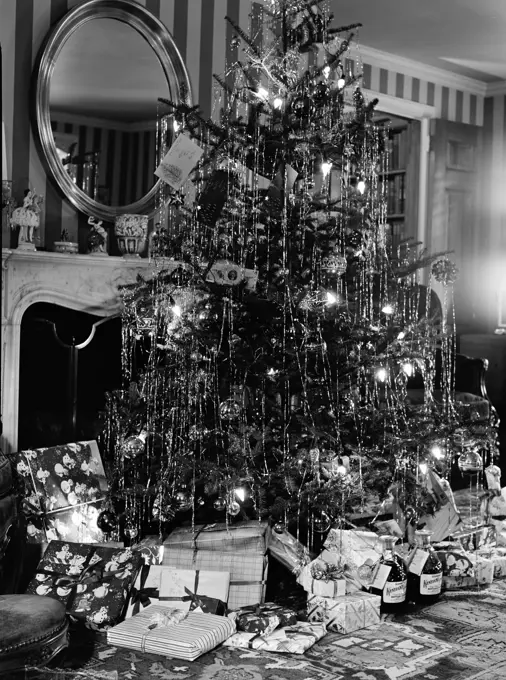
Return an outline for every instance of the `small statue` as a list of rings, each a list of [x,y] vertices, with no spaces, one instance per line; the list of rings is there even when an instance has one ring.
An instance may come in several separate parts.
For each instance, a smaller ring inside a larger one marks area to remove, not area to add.
[[[102,226],[103,222],[95,219],[94,217],[89,217],[88,223],[91,227],[87,240],[88,250],[88,254],[103,255],[107,255],[107,240],[108,236],[106,231]]]
[[[23,201],[23,207],[19,207],[13,210],[10,221],[12,230],[19,226],[20,230],[18,240],[18,248],[26,250],[36,250],[34,243],[34,231],[40,227],[40,215],[43,198],[32,191],[27,191]]]

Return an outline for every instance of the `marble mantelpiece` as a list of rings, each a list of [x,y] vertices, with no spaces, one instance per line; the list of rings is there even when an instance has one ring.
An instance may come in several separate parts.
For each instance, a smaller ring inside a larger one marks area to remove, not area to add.
[[[117,315],[121,307],[117,286],[134,282],[138,274],[144,272],[144,276],[149,277],[151,264],[147,259],[68,254],[37,251],[33,252],[18,250],[2,249],[2,343],[1,398],[3,427],[2,448],[6,453],[17,451],[18,429],[20,340],[21,323],[24,312],[34,303],[45,302],[103,317]]]

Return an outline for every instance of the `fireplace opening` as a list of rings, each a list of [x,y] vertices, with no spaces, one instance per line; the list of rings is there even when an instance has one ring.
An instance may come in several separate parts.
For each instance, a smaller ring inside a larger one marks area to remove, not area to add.
[[[21,326],[19,392],[18,450],[51,446],[81,440],[96,439],[101,429],[100,413],[105,409],[105,392],[121,388],[121,319],[117,317],[101,317],[48,303],[37,303],[30,306],[23,316]]]

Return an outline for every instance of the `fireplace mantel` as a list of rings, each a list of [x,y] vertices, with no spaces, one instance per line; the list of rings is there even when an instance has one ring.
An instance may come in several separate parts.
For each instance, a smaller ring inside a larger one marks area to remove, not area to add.
[[[2,344],[1,399],[3,428],[2,449],[7,453],[17,450],[18,434],[19,374],[21,321],[24,313],[31,304],[42,302],[51,303],[98,316],[106,317],[119,314],[121,307],[117,286],[134,282],[138,274],[143,273],[148,278],[151,265],[149,259],[66,254],[37,251],[29,251],[2,249]]]

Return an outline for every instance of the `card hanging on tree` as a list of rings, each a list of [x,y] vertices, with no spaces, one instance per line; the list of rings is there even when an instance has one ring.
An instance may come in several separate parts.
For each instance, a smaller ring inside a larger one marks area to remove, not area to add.
[[[179,190],[183,185],[187,179],[191,171],[200,159],[205,151],[184,134],[180,134],[160,163],[154,174],[160,178],[174,189]]]

